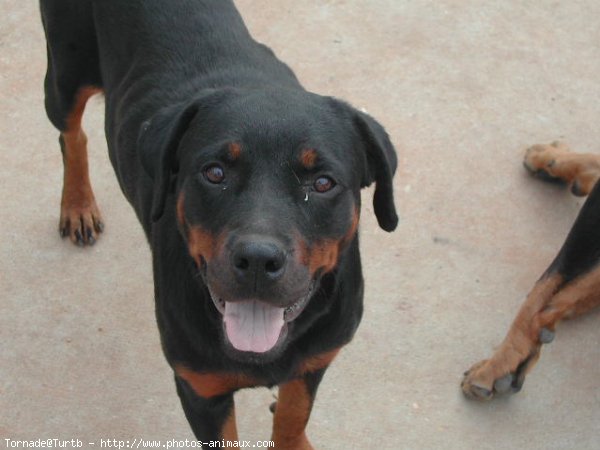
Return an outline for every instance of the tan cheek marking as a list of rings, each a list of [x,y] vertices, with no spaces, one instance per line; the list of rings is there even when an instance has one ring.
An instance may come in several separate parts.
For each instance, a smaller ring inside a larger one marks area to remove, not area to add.
[[[315,242],[310,248],[305,241],[301,241],[300,248],[300,253],[301,263],[308,266],[310,273],[314,275],[318,269],[323,269],[324,273],[332,271],[337,265],[340,253],[353,239],[357,231],[359,220],[359,210],[355,208],[351,224],[346,234],[340,240],[330,239],[326,239]]]
[[[310,169],[314,167],[316,163],[318,155],[317,154],[316,150],[312,149],[303,149],[300,155],[300,161],[303,166],[308,169]]]
[[[358,208],[355,208],[354,211],[351,225],[348,231],[344,237],[341,242],[341,245],[344,246],[350,243],[354,237],[357,231],[359,222],[360,214]]]
[[[313,274],[318,270],[322,268],[325,273],[329,272],[334,269],[337,264],[337,262],[339,251],[339,241],[331,240],[325,240],[317,242],[308,252],[308,265],[310,273]]]
[[[203,257],[207,263],[217,254],[222,242],[221,235],[215,236],[199,226],[195,225],[190,226],[185,217],[184,202],[184,193],[182,192],[178,197],[176,211],[177,219],[184,232],[187,236],[188,244],[188,249],[192,257],[200,268],[201,262],[200,257]]]
[[[193,226],[189,228],[188,239],[188,245],[191,256],[195,259],[198,264],[200,265],[199,257],[202,256],[209,263],[217,253],[220,246],[220,238],[214,236],[200,227],[198,226]]]

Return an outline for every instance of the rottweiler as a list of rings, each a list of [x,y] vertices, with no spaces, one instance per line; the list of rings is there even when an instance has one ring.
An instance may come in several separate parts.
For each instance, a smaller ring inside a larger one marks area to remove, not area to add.
[[[526,375],[539,358],[542,344],[548,344],[554,339],[556,326],[559,321],[583,314],[600,305],[600,183],[600,155],[573,153],[565,143],[555,142],[549,145],[535,145],[527,149],[524,161],[525,168],[545,181],[558,181],[570,184],[572,193],[579,196],[589,195],[581,209],[562,247],[556,257],[531,290],[511,326],[503,342],[489,359],[477,363],[465,373],[461,386],[463,391],[468,397],[487,401],[498,395],[521,391]]]
[[[367,114],[335,98],[307,92],[290,69],[268,47],[254,41],[231,0],[41,0],[41,12],[47,40],[48,67],[45,82],[45,105],[50,122],[60,131],[59,141],[65,165],[59,232],[79,246],[94,245],[105,225],[95,201],[88,174],[86,136],[80,125],[87,99],[100,92],[105,96],[105,130],[110,158],[123,193],[134,209],[151,247],[157,320],[164,354],[174,373],[177,392],[194,434],[202,441],[237,439],[233,392],[245,387],[279,386],[272,437],[277,448],[311,448],[304,432],[320,380],[341,347],[351,341],[363,312],[363,283],[357,233],[361,206],[360,189],[375,183],[373,206],[379,224],[385,231],[394,231],[398,221],[394,203],[392,180],[397,164],[396,152],[384,128]]]

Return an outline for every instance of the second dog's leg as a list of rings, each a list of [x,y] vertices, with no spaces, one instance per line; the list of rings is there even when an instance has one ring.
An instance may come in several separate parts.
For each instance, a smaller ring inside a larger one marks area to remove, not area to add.
[[[491,399],[496,393],[514,392],[519,391],[527,374],[539,357],[542,344],[551,342],[554,336],[554,330],[558,321],[584,313],[600,304],[600,184],[596,184],[582,208],[561,250],[542,278],[535,285],[516,317],[504,341],[490,359],[479,362],[466,372],[461,385],[463,392],[470,397],[480,399]]]

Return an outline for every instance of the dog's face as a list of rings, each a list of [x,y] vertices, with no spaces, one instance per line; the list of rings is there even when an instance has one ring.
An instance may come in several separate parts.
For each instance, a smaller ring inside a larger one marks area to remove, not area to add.
[[[283,351],[293,336],[294,321],[301,316],[324,275],[335,271],[341,256],[356,236],[360,211],[360,188],[376,181],[375,207],[381,226],[391,231],[397,223],[391,188],[391,179],[396,163],[395,154],[383,129],[371,118],[336,100],[302,92],[257,91],[241,93],[217,91],[197,100],[181,111],[166,130],[169,136],[159,162],[146,162],[154,176],[157,190],[156,202],[160,215],[167,188],[160,179],[170,179],[176,171],[175,210],[181,234],[222,320],[225,346],[229,354],[238,359],[271,360]]]

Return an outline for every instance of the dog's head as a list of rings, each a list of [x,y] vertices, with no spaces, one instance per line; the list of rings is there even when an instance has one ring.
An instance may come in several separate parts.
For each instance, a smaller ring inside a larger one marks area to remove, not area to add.
[[[159,220],[164,211],[167,197],[175,192],[175,210],[181,234],[218,311],[222,316],[224,342],[229,353],[240,359],[269,360],[279,354],[293,337],[294,322],[304,311],[324,275],[335,271],[344,252],[356,237],[360,211],[360,189],[375,182],[374,209],[380,226],[389,232],[395,229],[398,221],[393,200],[392,178],[397,162],[395,152],[384,129],[371,117],[335,99],[299,91],[258,90],[254,91],[214,90],[184,105],[163,110],[143,126],[139,142],[142,165],[154,181],[153,220]]]

